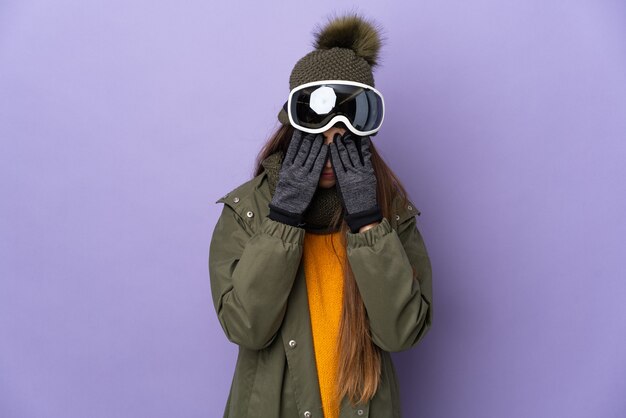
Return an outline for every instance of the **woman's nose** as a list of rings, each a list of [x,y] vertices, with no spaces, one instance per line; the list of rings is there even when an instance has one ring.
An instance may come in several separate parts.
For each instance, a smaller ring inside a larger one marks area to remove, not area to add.
[[[328,144],[332,142],[335,134],[338,133],[342,135],[346,132],[346,128],[335,127],[335,126],[323,132],[323,134],[325,138],[325,144]]]

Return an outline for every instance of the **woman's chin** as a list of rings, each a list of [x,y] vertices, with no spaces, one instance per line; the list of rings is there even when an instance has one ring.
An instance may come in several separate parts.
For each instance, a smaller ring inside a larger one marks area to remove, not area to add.
[[[332,179],[320,179],[318,186],[321,188],[325,188],[325,189],[333,187],[335,185],[336,181],[333,177]]]

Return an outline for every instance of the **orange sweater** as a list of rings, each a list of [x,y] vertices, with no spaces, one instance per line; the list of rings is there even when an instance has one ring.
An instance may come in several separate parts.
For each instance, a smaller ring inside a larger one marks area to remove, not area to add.
[[[343,295],[343,265],[346,261],[345,249],[341,242],[340,232],[324,235],[305,233],[303,252],[304,265],[315,354],[324,418],[339,418],[339,401],[335,395],[337,381],[338,355],[337,347]]]

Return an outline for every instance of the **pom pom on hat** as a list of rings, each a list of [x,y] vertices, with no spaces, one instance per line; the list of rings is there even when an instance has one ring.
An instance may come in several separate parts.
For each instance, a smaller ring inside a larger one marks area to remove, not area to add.
[[[382,42],[380,35],[380,28],[377,28],[374,24],[355,14],[352,14],[330,19],[324,27],[318,27],[315,33],[315,41],[314,45],[316,49],[327,50],[336,47],[350,49],[354,51],[356,55],[364,59],[371,67],[375,67],[378,63],[378,57]]]
[[[315,49],[300,59],[295,65],[290,76],[290,89],[302,84],[315,81],[332,79],[357,81],[374,87],[374,80],[372,68],[378,65],[379,59],[379,53],[382,42],[377,26],[364,18],[354,13],[341,16],[333,16],[322,26],[318,25],[314,32],[314,44]]]

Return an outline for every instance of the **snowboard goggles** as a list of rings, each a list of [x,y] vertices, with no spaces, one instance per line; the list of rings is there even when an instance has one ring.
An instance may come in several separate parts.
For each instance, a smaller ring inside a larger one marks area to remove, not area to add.
[[[305,132],[315,134],[324,132],[338,122],[343,122],[350,131],[359,136],[365,136],[375,134],[380,128],[384,118],[384,102],[382,94],[371,86],[357,82],[342,80],[323,80],[304,84],[296,87],[290,92],[286,107],[290,122],[294,127]]]

